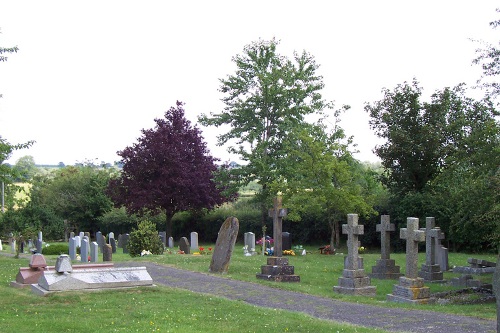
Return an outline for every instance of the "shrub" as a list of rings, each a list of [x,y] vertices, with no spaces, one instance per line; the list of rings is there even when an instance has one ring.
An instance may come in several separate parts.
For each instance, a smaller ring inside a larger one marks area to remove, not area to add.
[[[48,246],[44,246],[42,249],[42,254],[45,255],[55,255],[68,254],[69,252],[69,248],[68,244],[64,243],[58,243],[56,244],[51,244]]]
[[[164,250],[163,244],[160,239],[155,225],[151,221],[146,220],[139,223],[138,228],[133,230],[130,234],[129,242],[128,242],[127,246],[129,253],[132,257],[139,256],[143,250],[149,251],[153,254],[163,254]]]

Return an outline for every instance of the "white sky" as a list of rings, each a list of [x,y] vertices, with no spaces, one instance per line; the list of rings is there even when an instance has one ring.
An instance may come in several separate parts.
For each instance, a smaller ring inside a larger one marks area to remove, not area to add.
[[[16,152],[9,161],[13,165],[21,156],[32,155],[37,164],[55,164],[62,162],[68,165],[87,160],[113,162],[120,159],[115,153],[136,142],[141,129],[154,127],[154,118],[158,118],[178,100],[185,102],[186,117],[195,124],[199,113],[219,112],[222,106],[218,80],[236,72],[231,57],[243,52],[243,47],[253,41],[275,37],[281,41],[278,52],[291,57],[293,50],[310,52],[321,66],[319,72],[324,78],[323,98],[335,101],[337,106],[348,103],[353,108],[343,116],[341,125],[357,144],[360,153],[355,156],[362,161],[377,161],[371,150],[379,141],[368,127],[368,114],[362,109],[365,103],[380,100],[382,87],[392,89],[398,84],[416,77],[427,94],[464,81],[471,86],[480,75],[480,68],[471,64],[478,46],[468,38],[498,43],[498,30],[491,29],[488,23],[499,18],[494,8],[500,7],[498,1],[427,1],[323,1],[319,0],[297,1],[256,0],[252,1],[129,1],[123,0],[47,1],[0,0],[0,46],[9,47],[17,45],[21,51],[0,64],[0,135],[12,144],[35,140],[33,148]],[[217,129],[199,126],[213,156],[226,160],[238,160],[216,145]]]

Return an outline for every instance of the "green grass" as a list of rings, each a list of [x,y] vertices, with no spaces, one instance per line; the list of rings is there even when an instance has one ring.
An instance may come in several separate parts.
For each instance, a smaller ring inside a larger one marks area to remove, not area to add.
[[[92,293],[73,292],[42,297],[36,296],[27,289],[17,289],[7,286],[15,277],[19,268],[28,266],[29,260],[0,256],[0,325],[2,332],[16,332],[35,328],[42,331],[59,331],[78,332],[91,329],[96,332],[130,331],[135,332],[258,332],[262,331],[279,332],[382,332],[384,331],[347,325],[317,319],[291,312],[260,308],[238,301],[233,301],[165,287],[142,288],[116,291],[104,291]],[[364,303],[384,307],[401,307],[480,317],[492,320],[496,319],[496,304],[466,305],[412,305],[387,302],[386,295],[392,292],[392,287],[398,281],[372,279],[372,285],[377,286],[377,295],[373,297],[339,295],[333,292],[333,287],[337,284],[343,268],[343,255],[320,255],[316,247],[305,247],[310,253],[305,256],[289,256],[290,264],[295,266],[295,273],[301,276],[301,283],[281,283],[258,280],[255,275],[260,273],[260,266],[266,264],[266,256],[243,257],[242,245],[237,244],[226,277],[299,292],[350,302]],[[206,254],[201,256],[170,254],[132,258],[128,254],[115,253],[112,261],[150,261],[199,272],[208,272],[211,256]],[[450,265],[466,265],[467,257],[476,257],[496,262],[494,255],[473,255],[450,253]],[[369,272],[380,255],[376,253],[363,254],[366,271]],[[434,292],[457,289],[448,285],[426,284]],[[404,273],[405,254],[391,254]],[[46,256],[48,265],[54,265],[57,256]],[[444,278],[449,279],[459,274],[446,272]],[[480,277],[486,282],[491,282],[491,275]],[[420,253],[420,264],[424,263],[425,255]],[[201,244],[206,248],[215,246],[212,244]],[[10,252],[8,246],[3,252]]]

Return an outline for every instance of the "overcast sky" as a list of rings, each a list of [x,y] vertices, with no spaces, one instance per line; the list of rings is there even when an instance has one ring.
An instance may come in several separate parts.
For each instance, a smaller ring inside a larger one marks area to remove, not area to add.
[[[123,0],[49,1],[0,0],[0,47],[19,46],[19,52],[8,56],[8,62],[0,62],[0,135],[12,144],[35,140],[36,144],[32,148],[16,152],[9,161],[13,165],[21,156],[32,155],[37,164],[71,164],[88,160],[110,162],[120,160],[116,152],[134,143],[141,134],[141,129],[154,127],[154,119],[161,117],[178,100],[185,102],[186,117],[195,124],[200,113],[219,112],[222,108],[219,79],[235,73],[235,67],[231,60],[234,55],[242,53],[244,46],[260,38],[281,40],[278,52],[291,58],[293,50],[310,52],[320,66],[319,72],[324,78],[323,97],[339,106],[345,104],[351,105],[351,110],[342,116],[341,125],[357,144],[360,153],[354,156],[363,161],[377,161],[371,150],[379,141],[368,126],[368,117],[363,108],[365,103],[380,100],[382,87],[393,88],[398,84],[417,78],[426,94],[464,82],[473,85],[480,75],[480,68],[471,64],[478,46],[471,38],[497,43],[499,30],[492,29],[488,23],[499,18],[494,8],[499,7],[498,1],[483,0],[479,1],[372,1],[271,1],[127,1]],[[223,160],[238,160],[216,145],[217,129],[200,127],[212,155]]]

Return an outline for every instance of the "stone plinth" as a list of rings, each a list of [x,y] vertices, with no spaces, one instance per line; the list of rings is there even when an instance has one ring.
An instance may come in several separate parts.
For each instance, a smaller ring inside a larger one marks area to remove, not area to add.
[[[399,285],[394,285],[393,293],[387,295],[387,300],[402,303],[428,304],[434,301],[430,296],[430,288],[424,286],[424,280],[421,278],[414,278],[400,277],[399,281]]]
[[[256,275],[257,278],[267,280],[279,282],[300,282],[300,276],[294,274],[294,266],[288,265],[288,258],[282,257],[267,257],[267,265],[261,265],[261,274]]]
[[[395,265],[395,260],[391,259],[378,259],[375,266],[372,266],[372,273],[368,274],[371,278],[384,279],[397,279],[403,275],[400,271],[400,266]]]
[[[447,281],[443,279],[443,273],[439,264],[435,264],[429,265],[423,264],[420,271],[418,273],[418,277],[422,278],[426,281],[436,283],[443,283]]]

